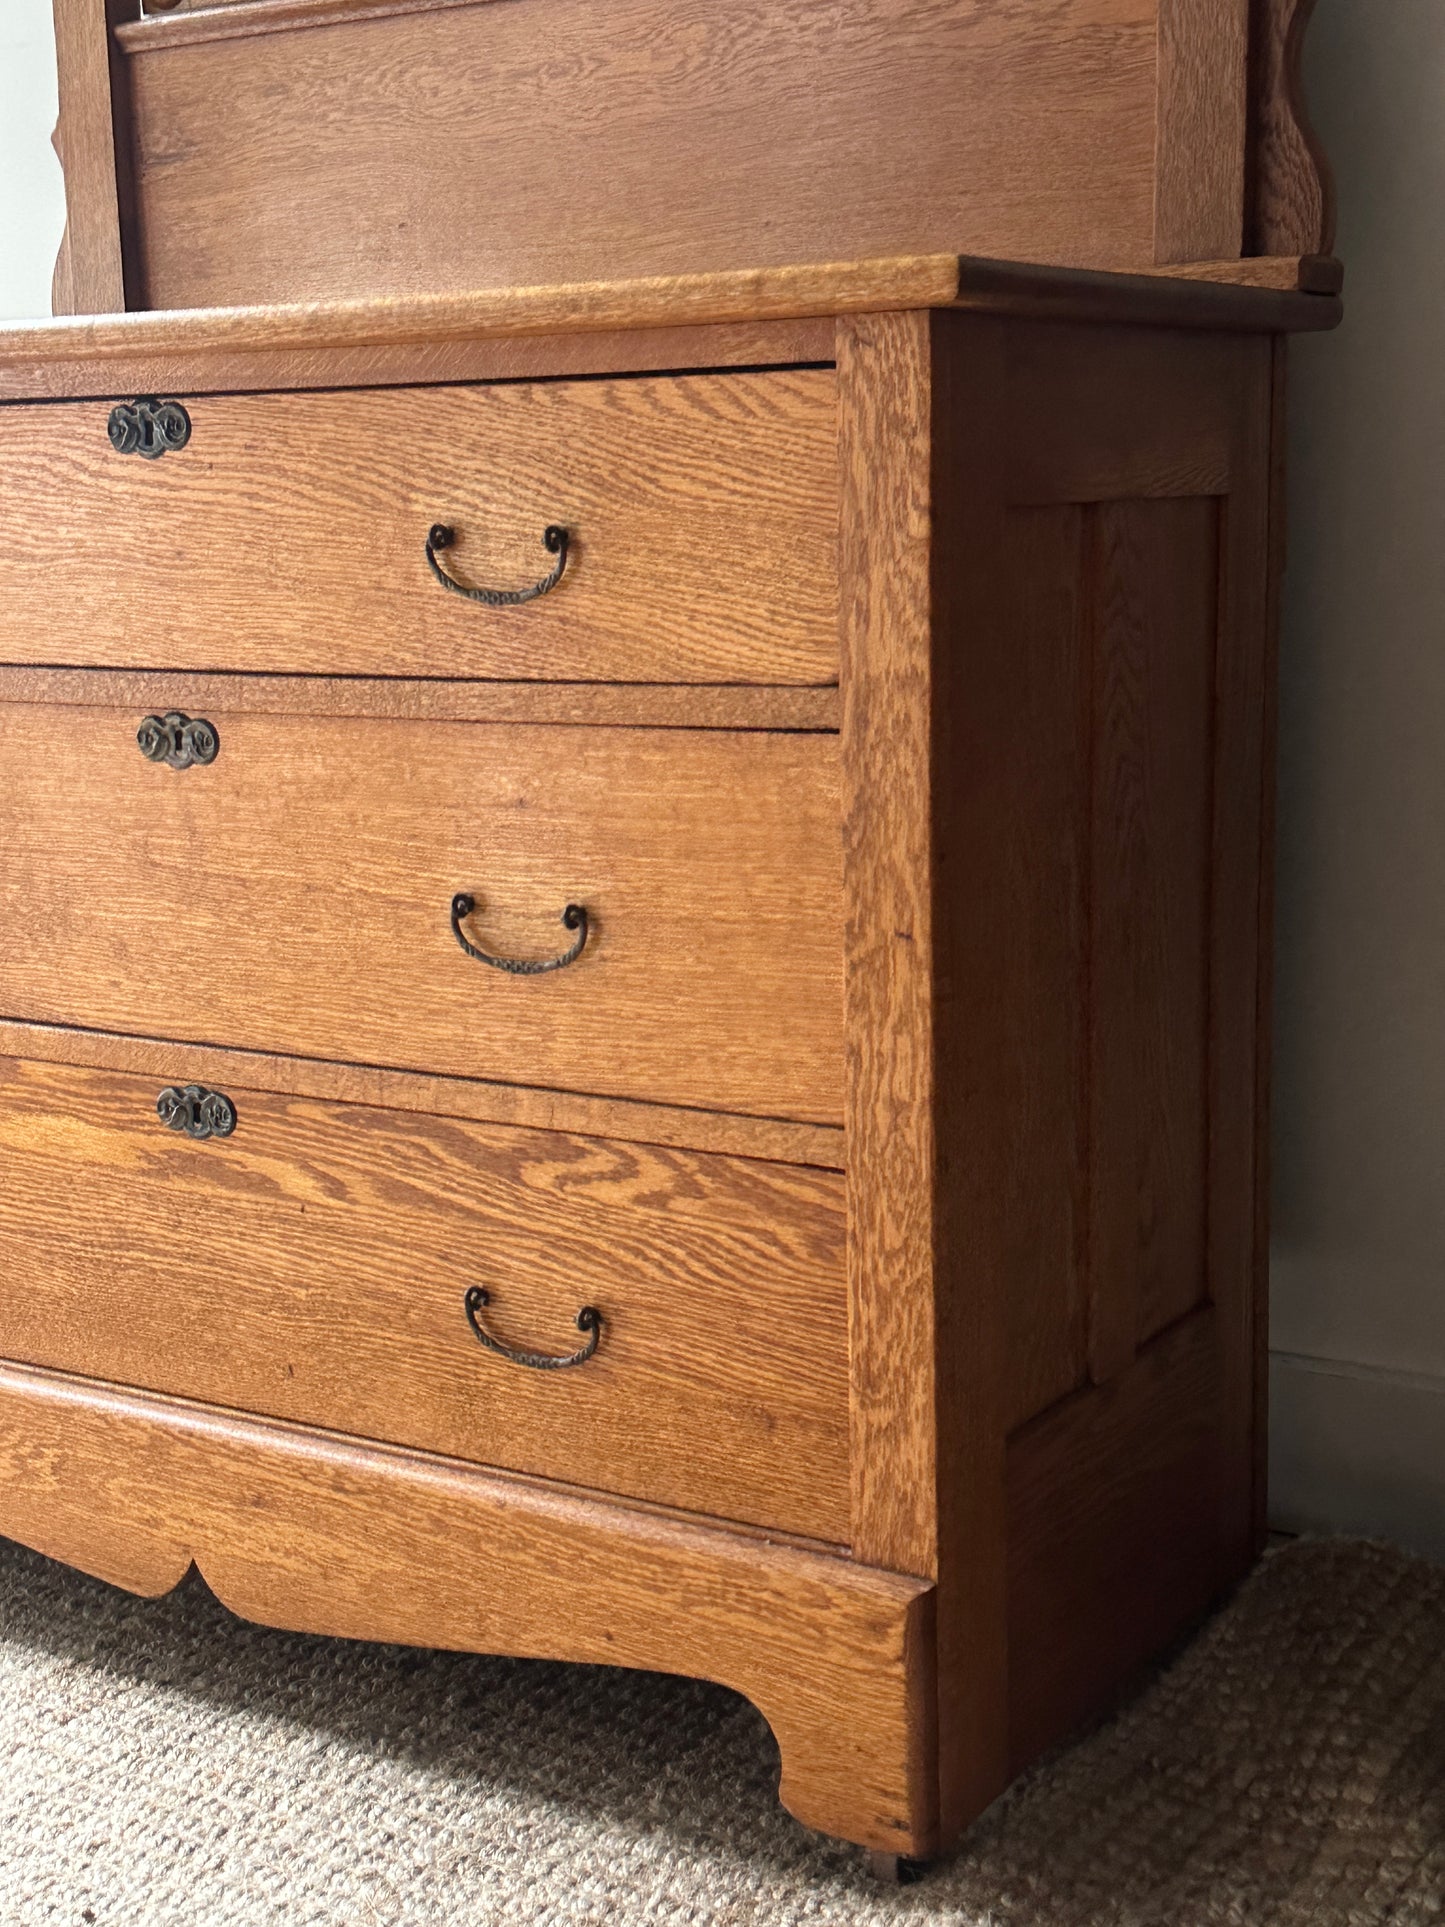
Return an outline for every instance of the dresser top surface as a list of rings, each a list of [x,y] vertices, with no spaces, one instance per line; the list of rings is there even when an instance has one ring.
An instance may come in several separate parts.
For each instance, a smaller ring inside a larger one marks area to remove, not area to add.
[[[190,357],[247,349],[295,353],[419,344],[831,317],[842,314],[937,308],[1045,319],[1272,333],[1328,329],[1340,320],[1338,265],[1326,257],[1280,258],[1218,264],[1218,274],[1119,274],[1035,266],[945,254],[482,292],[277,306],[69,317],[0,328],[0,401],[60,393],[47,370],[124,360],[140,353],[174,360],[178,383]]]

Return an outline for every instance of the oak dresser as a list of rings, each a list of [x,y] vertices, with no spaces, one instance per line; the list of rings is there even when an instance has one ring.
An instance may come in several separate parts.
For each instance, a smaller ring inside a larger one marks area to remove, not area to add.
[[[1259,1545],[1270,744],[1282,336],[1338,319],[1332,263],[1273,254],[1188,274],[1027,265],[934,251],[532,285],[459,287],[216,310],[206,280],[162,312],[117,312],[0,332],[0,767],[5,775],[0,1027],[0,1531],[121,1585],[156,1595],[194,1566],[238,1614],[313,1632],[691,1672],[748,1694],[774,1728],[790,1810],[883,1856],[928,1856],[1246,1569]],[[196,45],[197,17],[123,26],[107,60]],[[74,212],[63,276],[104,270]]]

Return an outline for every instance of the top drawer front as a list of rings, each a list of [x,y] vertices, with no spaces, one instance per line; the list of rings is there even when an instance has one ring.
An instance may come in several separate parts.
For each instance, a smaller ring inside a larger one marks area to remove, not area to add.
[[[828,683],[837,677],[835,380],[830,369],[762,373],[188,399],[190,440],[155,460],[115,450],[108,434],[109,402],[7,406],[0,415],[0,660],[74,665],[572,681]],[[555,566],[542,535],[553,524],[569,531],[565,572],[555,590],[521,606],[485,607],[447,591],[429,570],[425,543],[434,523],[456,532],[443,565],[464,584],[514,591],[545,577]]]

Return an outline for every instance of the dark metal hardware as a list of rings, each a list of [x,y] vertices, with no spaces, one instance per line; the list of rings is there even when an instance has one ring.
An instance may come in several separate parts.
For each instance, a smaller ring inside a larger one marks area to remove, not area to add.
[[[604,1318],[599,1309],[589,1305],[581,1308],[576,1317],[577,1330],[587,1335],[587,1342],[572,1354],[558,1355],[530,1352],[505,1346],[485,1330],[478,1315],[490,1302],[489,1292],[481,1286],[472,1286],[465,1292],[464,1303],[467,1320],[475,1336],[486,1348],[512,1363],[538,1370],[560,1370],[582,1365],[597,1351]]]
[[[184,1088],[170,1087],[160,1093],[157,1102],[157,1114],[167,1127],[196,1140],[228,1136],[235,1130],[237,1121],[234,1105],[226,1096],[192,1083]]]
[[[537,961],[500,958],[483,951],[467,938],[461,927],[463,920],[471,915],[476,907],[474,898],[465,892],[453,896],[451,907],[451,927],[458,943],[467,955],[491,967],[512,975],[533,976],[550,973],[570,965],[580,956],[588,940],[589,924],[587,909],[573,902],[565,906],[560,919],[566,929],[577,932],[575,940],[565,952],[548,959]]]
[[[181,770],[214,762],[219,750],[219,737],[214,725],[204,719],[192,719],[180,712],[172,711],[162,716],[152,715],[145,717],[137,731],[137,743],[148,760]]]
[[[425,546],[426,559],[431,572],[444,587],[470,600],[492,608],[511,607],[531,602],[550,592],[560,581],[566,567],[570,539],[568,529],[558,525],[548,525],[541,540],[547,552],[558,558],[549,574],[536,583],[519,590],[497,590],[463,585],[443,569],[437,560],[438,553],[453,546],[456,539],[455,531],[449,525],[437,524],[430,529]]]
[[[109,439],[116,452],[122,455],[136,454],[147,460],[156,460],[168,452],[176,452],[185,447],[191,437],[192,421],[182,403],[143,396],[132,403],[117,404],[111,411],[108,422]]]

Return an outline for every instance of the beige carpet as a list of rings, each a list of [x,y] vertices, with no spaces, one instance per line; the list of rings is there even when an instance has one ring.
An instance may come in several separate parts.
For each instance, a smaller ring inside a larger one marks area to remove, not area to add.
[[[720,1688],[627,1673],[343,1645],[262,1631],[233,1621],[194,1583],[162,1602],[140,1602],[0,1544],[0,1922],[209,1927],[452,1927],[452,1923],[816,1923],[947,1922],[1009,1927],[1360,1927],[1445,1921],[1445,1573],[1381,1548],[1341,1542],[1293,1545],[1272,1556],[1235,1601],[1123,1715],[1047,1765],[975,1828],[962,1854],[914,1887],[891,1892],[871,1886],[854,1851],[809,1837],[774,1806],[775,1752],[760,1716]]]

